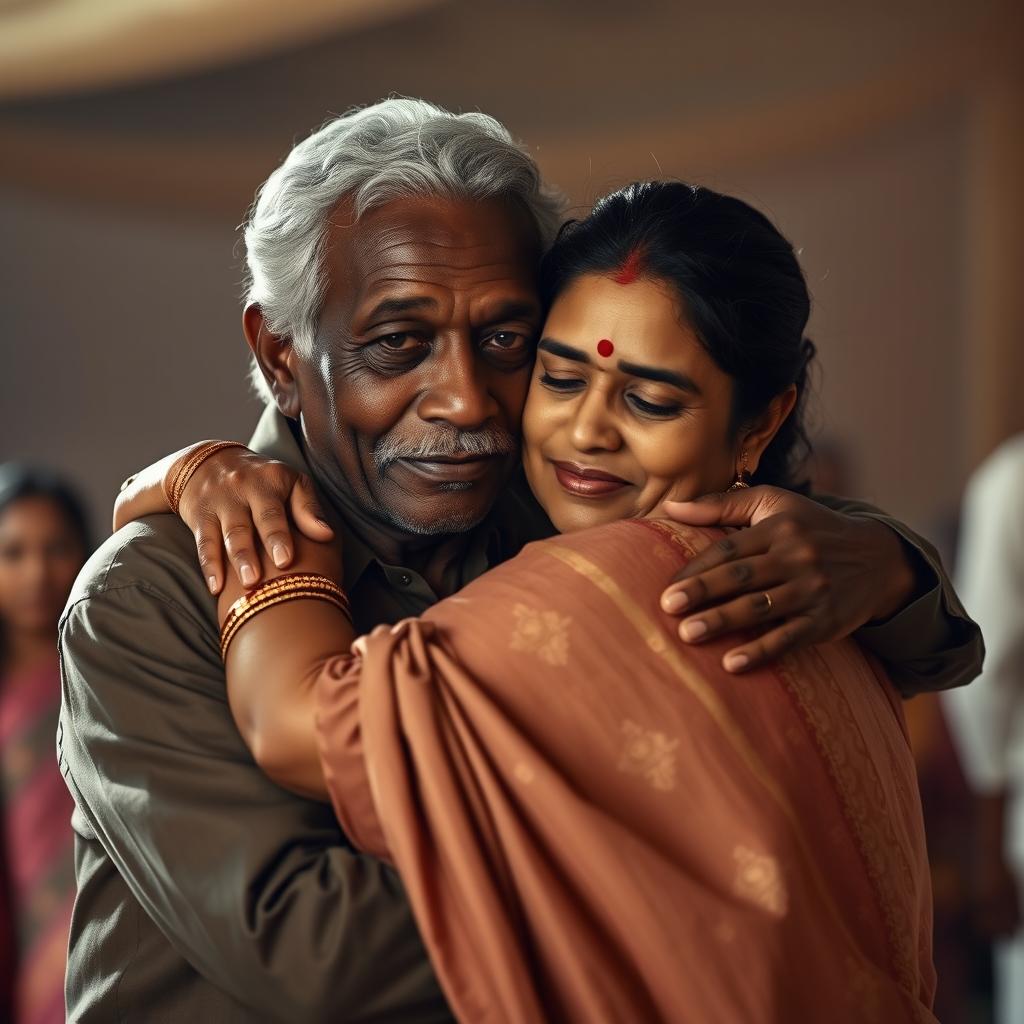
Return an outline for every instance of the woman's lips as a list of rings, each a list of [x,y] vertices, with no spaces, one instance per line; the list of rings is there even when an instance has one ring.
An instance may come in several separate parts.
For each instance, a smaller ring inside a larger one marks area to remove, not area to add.
[[[630,485],[629,482],[610,473],[568,462],[552,461],[555,476],[563,489],[576,496],[592,498],[604,497],[613,494]]]

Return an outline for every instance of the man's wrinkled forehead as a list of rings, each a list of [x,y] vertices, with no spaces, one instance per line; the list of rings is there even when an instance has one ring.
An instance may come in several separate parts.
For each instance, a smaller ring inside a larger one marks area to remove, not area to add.
[[[397,200],[369,211],[356,221],[346,200],[333,211],[328,238],[327,262],[331,270],[330,292],[342,287],[354,305],[370,298],[376,293],[419,284],[443,288],[462,289],[494,284],[517,287],[534,293],[540,247],[537,231],[525,209],[498,200],[476,201],[421,198]]]

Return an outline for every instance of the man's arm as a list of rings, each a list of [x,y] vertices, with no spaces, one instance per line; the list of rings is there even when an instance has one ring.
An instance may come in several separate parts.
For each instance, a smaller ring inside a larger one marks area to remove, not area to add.
[[[979,673],[984,652],[979,628],[966,616],[934,548],[909,529],[870,505],[845,499],[809,498],[774,487],[761,486],[683,503],[666,503],[665,510],[674,519],[691,524],[744,527],[717,542],[692,561],[662,596],[663,610],[684,616],[679,633],[687,642],[701,642],[738,630],[761,629],[761,635],[727,652],[723,665],[732,672],[752,668],[789,651],[851,634],[886,662],[891,678],[904,696],[964,684]]]
[[[823,505],[848,516],[872,520],[885,525],[897,535],[913,573],[914,584],[908,601],[885,621],[866,623],[854,635],[861,644],[885,662],[891,679],[904,697],[966,685],[980,674],[984,657],[984,644],[980,628],[967,614],[937,551],[928,541],[895,518],[869,504],[851,499],[821,495],[814,498]]]
[[[213,625],[145,582],[110,586],[71,605],[61,626],[65,702],[63,752],[84,813],[136,899],[183,957],[213,983],[265,1018],[286,1021],[450,1020],[397,877],[389,868],[346,847],[327,807],[291,796],[266,779],[253,763],[233,725],[227,703]]]

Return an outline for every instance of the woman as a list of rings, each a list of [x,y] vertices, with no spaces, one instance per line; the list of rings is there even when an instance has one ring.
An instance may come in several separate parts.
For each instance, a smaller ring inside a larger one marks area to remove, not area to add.
[[[684,650],[652,594],[714,535],[659,520],[664,503],[754,481],[790,485],[803,434],[800,416],[811,346],[803,337],[810,299],[792,248],[765,218],[735,199],[680,184],[648,183],[607,196],[587,219],[566,229],[544,261],[542,276],[548,313],[524,417],[524,464],[531,487],[563,537],[535,544],[422,616],[357,640],[345,610],[337,552],[304,544],[296,573],[278,574],[243,600],[236,581],[221,596],[229,698],[239,727],[260,766],[283,786],[332,801],[344,830],[359,847],[392,861],[402,876],[438,975],[456,1013],[465,1021],[830,1020],[931,1020],[930,906],[922,829],[910,754],[897,701],[881,672],[848,641],[823,646],[740,678],[721,669],[722,643]],[[178,461],[167,482],[176,500],[202,451]],[[168,507],[151,493],[121,509],[122,517]],[[784,583],[762,595],[767,609],[789,598]]]
[[[75,891],[71,818],[73,804],[55,759],[54,745],[61,695],[56,638],[57,620],[88,550],[86,522],[79,502],[65,485],[44,472],[8,463],[0,468],[0,791],[5,839],[3,852],[11,893],[12,916],[17,932],[17,972],[15,1021],[19,1024],[54,1024],[65,1019],[63,983],[70,916]]]

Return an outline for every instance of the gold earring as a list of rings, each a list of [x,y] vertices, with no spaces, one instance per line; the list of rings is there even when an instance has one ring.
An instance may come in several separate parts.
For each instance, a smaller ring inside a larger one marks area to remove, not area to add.
[[[747,453],[745,450],[741,452],[740,461],[740,468],[733,483],[728,489],[730,492],[750,488],[748,480],[750,475],[747,470]]]

